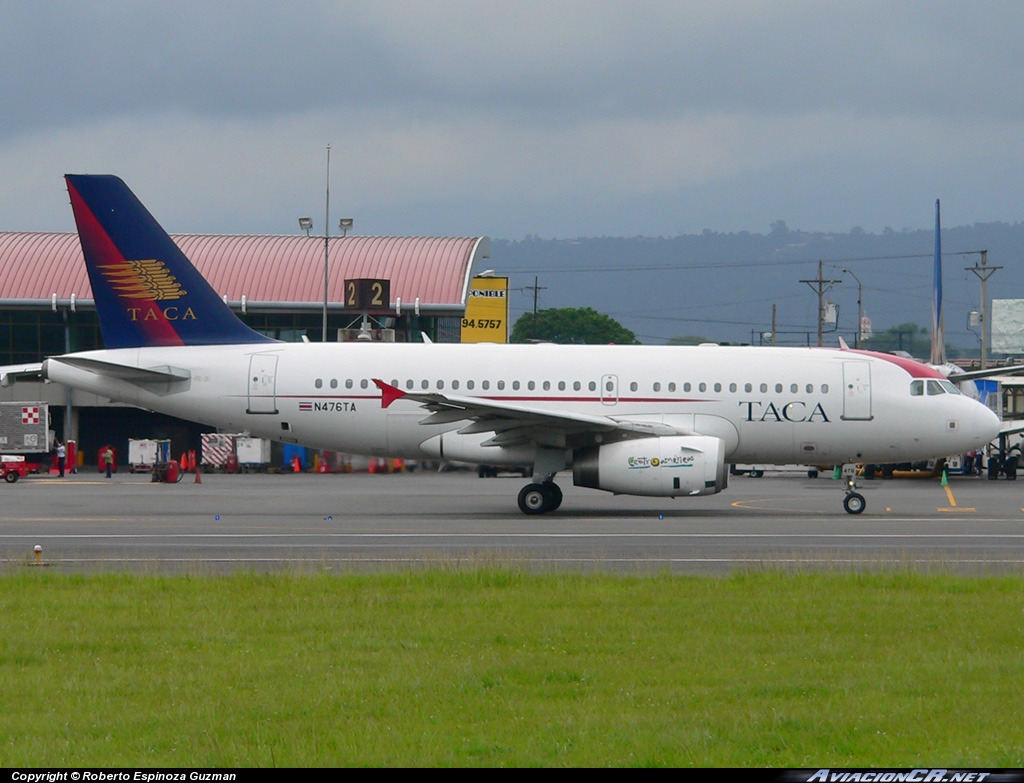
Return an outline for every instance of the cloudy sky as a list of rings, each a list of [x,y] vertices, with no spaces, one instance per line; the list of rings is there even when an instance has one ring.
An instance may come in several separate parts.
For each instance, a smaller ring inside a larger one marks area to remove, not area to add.
[[[0,230],[73,230],[62,173],[115,173],[123,177],[168,229],[175,232],[293,233],[299,214],[323,223],[327,144],[331,144],[331,218],[352,215],[361,234],[489,235],[496,238],[665,235],[713,230],[765,232],[779,218],[795,229],[836,231],[928,228],[935,199],[942,198],[945,225],[1024,220],[1024,2],[998,2],[821,2],[746,0],[573,0],[299,1],[67,2],[0,0]]]

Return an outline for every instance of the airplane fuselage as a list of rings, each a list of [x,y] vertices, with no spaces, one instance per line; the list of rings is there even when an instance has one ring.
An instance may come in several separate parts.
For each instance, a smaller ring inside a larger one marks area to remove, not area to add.
[[[419,402],[401,397],[385,408],[375,378],[410,394],[459,395],[546,411],[563,411],[661,425],[666,429],[721,438],[726,461],[811,464],[916,461],[975,449],[991,429],[995,417],[977,402],[956,394],[911,395],[910,384],[919,365],[863,352],[812,348],[497,345],[342,343],[322,344],[264,343],[223,346],[149,347],[87,352],[75,356],[135,368],[174,368],[181,380],[147,382],[119,379],[53,358],[45,365],[47,378],[143,408],[258,436],[332,450],[410,458],[436,457],[495,463],[532,463],[537,444],[484,445],[492,434],[457,433],[468,422],[423,423],[428,415]],[[567,432],[540,446],[567,451],[601,441],[600,435]]]

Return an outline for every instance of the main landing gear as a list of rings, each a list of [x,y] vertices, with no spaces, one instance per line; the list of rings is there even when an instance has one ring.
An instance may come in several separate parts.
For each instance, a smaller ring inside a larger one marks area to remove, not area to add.
[[[850,514],[859,514],[863,512],[866,506],[866,500],[862,495],[855,491],[857,488],[855,477],[850,477],[847,482],[846,494],[843,503],[844,509]]]
[[[556,510],[561,504],[563,497],[561,489],[551,481],[546,481],[541,483],[532,483],[525,486],[520,492],[518,498],[518,504],[520,509],[524,514],[531,515],[541,514]]]

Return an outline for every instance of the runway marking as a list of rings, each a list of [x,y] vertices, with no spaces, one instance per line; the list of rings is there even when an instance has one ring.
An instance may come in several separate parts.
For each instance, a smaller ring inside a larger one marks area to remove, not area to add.
[[[872,558],[859,559],[826,557],[816,558],[781,558],[768,555],[762,557],[710,558],[530,558],[530,562],[549,564],[563,563],[574,564],[585,563],[589,565],[597,563],[643,565],[662,563],[669,564],[702,564],[743,563],[753,565],[812,565],[824,563],[831,565],[862,565],[866,563],[883,565],[890,562]],[[258,563],[311,565],[309,561],[301,558],[236,558],[106,558],[64,558],[47,561],[44,565],[99,563],[172,563],[195,564],[201,562],[205,564],[218,563]],[[437,561],[439,556],[427,555],[423,557],[333,557],[325,561],[329,563],[376,564],[408,564]],[[957,558],[950,564],[959,565],[1009,565],[1018,566],[1024,563],[1024,558],[997,559]],[[935,565],[935,558],[909,558],[901,557],[891,563],[902,565],[909,563],[924,565]],[[0,559],[4,563],[21,563],[16,560]]]
[[[515,540],[538,539],[606,539],[640,538],[679,539],[697,538],[798,539],[819,538],[842,539],[976,539],[980,538],[1013,540],[1024,539],[1024,533],[878,533],[870,532],[848,533],[826,532],[795,533],[647,532],[632,531],[620,533],[552,533],[548,532],[528,533],[472,533],[261,533],[257,534],[239,533],[203,533],[187,534],[127,533],[65,534],[55,533],[23,534],[0,534],[0,541],[9,540],[58,539],[64,540],[133,539],[222,539],[226,540],[247,539],[284,539],[305,538],[370,540],[375,539],[508,539]],[[905,521],[921,521],[910,518]]]
[[[942,486],[945,491],[951,507],[941,507],[937,508],[937,511],[944,512],[973,512],[977,509],[970,507],[958,507],[951,488],[948,485]]]

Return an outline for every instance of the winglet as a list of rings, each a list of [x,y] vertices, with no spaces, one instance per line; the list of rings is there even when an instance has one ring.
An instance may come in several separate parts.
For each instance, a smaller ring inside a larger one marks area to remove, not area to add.
[[[379,379],[372,379],[374,384],[381,390],[382,394],[381,400],[382,404],[382,408],[386,409],[396,400],[405,397],[406,393],[398,388]]]
[[[849,346],[845,340],[842,336],[838,336],[839,345],[841,350],[845,351],[849,350]]]

